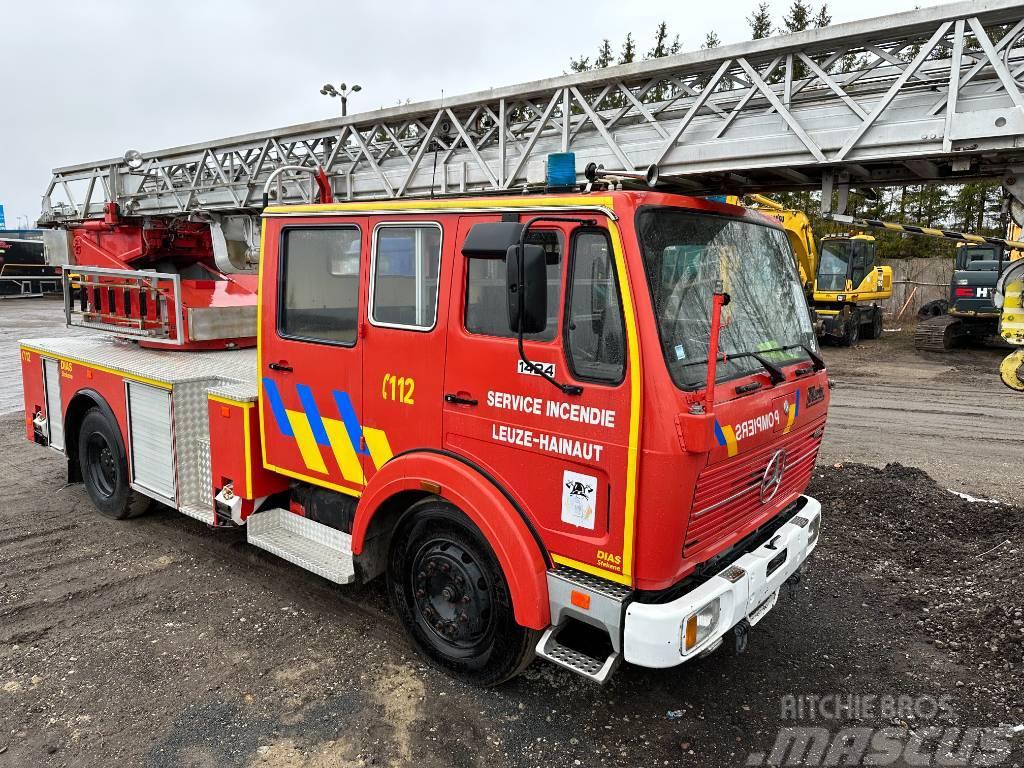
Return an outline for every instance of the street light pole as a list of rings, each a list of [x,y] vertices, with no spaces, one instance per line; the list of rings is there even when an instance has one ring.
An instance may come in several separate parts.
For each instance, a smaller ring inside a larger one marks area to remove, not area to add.
[[[341,83],[337,88],[328,82],[321,87],[320,94],[331,97],[339,97],[341,104],[341,113],[343,117],[347,115],[347,102],[349,95],[356,93],[362,90],[361,86],[357,84],[349,88],[345,83]]]

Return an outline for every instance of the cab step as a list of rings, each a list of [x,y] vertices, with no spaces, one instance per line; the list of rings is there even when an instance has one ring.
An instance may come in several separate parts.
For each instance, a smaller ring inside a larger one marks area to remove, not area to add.
[[[348,584],[355,581],[355,574],[350,535],[283,509],[271,509],[250,516],[246,521],[247,539],[249,543],[335,583]]]
[[[549,627],[541,637],[536,650],[538,656],[600,684],[605,683],[621,662],[621,653],[613,651],[604,659],[594,657],[559,642],[558,637],[560,633],[568,624],[567,622],[557,626]]]

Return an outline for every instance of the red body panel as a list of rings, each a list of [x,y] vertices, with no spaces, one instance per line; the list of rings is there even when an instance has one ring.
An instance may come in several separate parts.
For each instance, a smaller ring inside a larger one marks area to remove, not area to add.
[[[267,470],[259,459],[260,449],[258,410],[255,403],[231,401],[225,399],[210,397],[209,402],[211,468],[212,492],[214,496],[229,482],[233,484],[234,494],[250,501],[288,489],[287,479],[276,473]]]
[[[22,363],[27,435],[30,441],[33,437],[32,416],[37,410],[48,418],[43,380],[43,358],[57,360],[60,366],[61,406],[65,415],[72,398],[82,390],[92,390],[109,405],[117,421],[125,447],[130,445],[128,434],[124,375],[92,365],[69,359],[40,353],[27,346],[22,346]]]

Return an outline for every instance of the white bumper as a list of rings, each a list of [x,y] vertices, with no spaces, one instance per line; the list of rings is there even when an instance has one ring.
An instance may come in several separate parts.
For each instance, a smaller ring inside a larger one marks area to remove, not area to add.
[[[815,548],[819,537],[821,505],[817,500],[805,496],[803,506],[797,514],[780,528],[768,542],[743,556],[698,587],[671,602],[663,604],[630,603],[626,609],[623,646],[624,660],[640,666],[658,668],[676,666],[715,646],[722,637],[745,618],[752,625],[761,619],[774,604],[779,588],[802,564]],[[689,616],[716,599],[720,600],[718,621],[711,633],[688,652],[683,652],[683,625]],[[773,569],[768,573],[770,563]]]

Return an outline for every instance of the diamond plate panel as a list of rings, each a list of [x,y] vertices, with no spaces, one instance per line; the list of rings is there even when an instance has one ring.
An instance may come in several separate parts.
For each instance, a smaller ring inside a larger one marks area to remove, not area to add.
[[[212,509],[214,504],[212,481],[212,465],[210,444],[210,440],[201,438],[196,440],[197,445],[198,467],[200,478],[200,501]]]
[[[250,384],[254,392],[256,385],[256,349],[197,352],[146,349],[133,344],[122,342],[105,335],[41,339],[23,339],[20,343],[48,354],[88,364],[92,361],[110,370],[174,385],[191,381],[210,380],[217,385],[238,384]]]
[[[354,563],[351,551],[351,536],[282,509],[273,509],[250,516],[247,521],[247,538],[249,543],[293,563],[306,570],[339,584],[352,583],[355,579]]]

